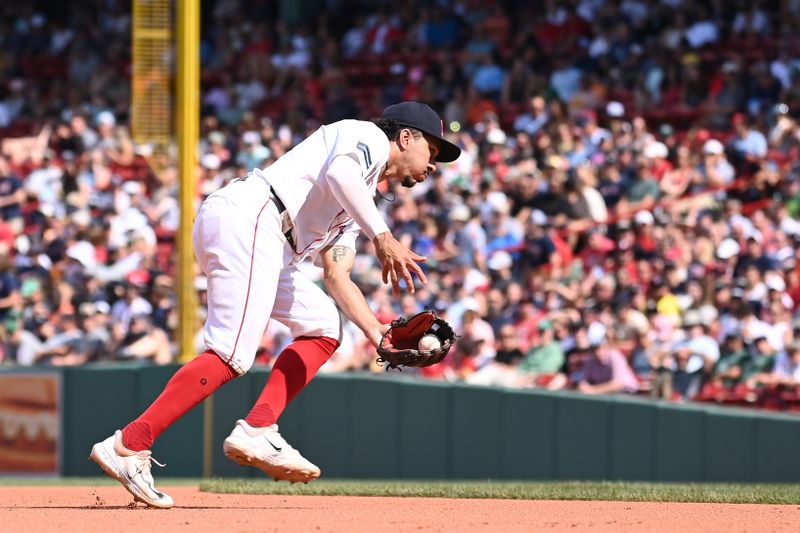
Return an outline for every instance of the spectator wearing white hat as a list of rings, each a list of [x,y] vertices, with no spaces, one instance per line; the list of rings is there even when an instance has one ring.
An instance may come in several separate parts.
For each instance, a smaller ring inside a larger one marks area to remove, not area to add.
[[[512,278],[513,257],[506,250],[497,250],[490,255],[487,261],[487,266],[493,279],[493,283],[509,282]]]
[[[222,162],[217,154],[211,152],[203,155],[200,159],[200,175],[198,176],[200,192],[204,198],[224,185],[224,174],[221,170]]]
[[[606,106],[606,114],[610,120],[619,120],[624,119],[626,110],[624,105],[618,101],[609,101]]]
[[[728,237],[719,242],[716,249],[715,256],[719,260],[714,266],[714,271],[720,276],[722,280],[726,280],[730,281],[733,278],[736,266],[738,262],[741,251],[741,247],[735,239]]]
[[[220,158],[216,154],[212,153],[208,153],[201,156],[200,163],[203,168],[210,171],[214,171],[220,169],[221,164]]]
[[[117,147],[117,143],[114,139],[114,128],[117,124],[117,119],[111,111],[103,110],[98,113],[95,117],[94,122],[97,129],[98,139],[96,145],[104,150]]]
[[[669,148],[662,141],[654,141],[645,145],[643,152],[646,170],[653,179],[660,181],[666,173],[673,169],[673,165],[669,160]]]
[[[636,213],[634,217],[634,223],[638,226],[652,226],[655,221],[653,214],[649,211],[642,210]]]
[[[511,204],[509,199],[505,194],[497,192],[498,193],[490,193],[487,197],[487,202],[490,212],[488,225],[489,231],[485,253],[489,255],[498,250],[505,249],[505,250],[514,249],[522,242],[524,230],[519,221],[510,215]],[[512,256],[518,256],[518,253],[512,251]]]
[[[216,130],[209,132],[207,136],[207,142],[201,141],[201,145],[204,145],[203,152],[206,154],[214,154],[219,160],[221,165],[226,165],[230,162],[231,156],[231,152],[228,147],[226,135],[223,132]]]
[[[683,326],[687,333],[687,340],[678,346],[675,353],[676,365],[673,382],[674,388],[683,398],[692,398],[698,393],[705,379],[713,370],[714,366],[720,358],[720,348],[718,342],[708,334],[708,325],[702,323],[699,312],[695,310],[688,310],[685,314],[683,320]]]
[[[723,144],[718,140],[713,138],[706,141],[703,146],[703,162],[699,165],[698,170],[701,175],[703,184],[709,188],[714,189],[721,189],[732,184],[735,177],[735,171],[732,165],[727,160]]]
[[[251,130],[244,133],[241,139],[241,149],[236,157],[236,165],[246,169],[263,168],[267,161],[272,155],[270,149],[263,145],[261,135],[256,131]]]
[[[458,204],[450,209],[448,215],[451,225],[445,236],[445,241],[453,251],[454,256],[450,259],[453,264],[477,269],[485,273],[486,269],[484,251],[486,247],[487,239],[486,233],[477,217],[473,216],[469,207],[463,204]]]

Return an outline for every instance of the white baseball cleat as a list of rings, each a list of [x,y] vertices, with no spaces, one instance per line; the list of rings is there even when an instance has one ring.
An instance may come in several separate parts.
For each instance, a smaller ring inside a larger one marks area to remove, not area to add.
[[[161,467],[165,466],[154,459],[149,450],[137,452],[128,449],[122,444],[121,431],[117,430],[113,435],[93,446],[89,458],[99,465],[105,474],[119,481],[133,496],[135,500],[149,506],[163,509],[170,508],[175,504],[170,496],[159,491],[155,487],[151,471],[151,461]]]
[[[320,469],[301,455],[298,451],[288,444],[278,431],[277,424],[262,428],[253,427],[243,420],[238,420],[233,430],[223,443],[223,449],[226,456],[238,464],[245,466],[252,466],[260,469],[275,480],[285,480],[293,483],[298,482],[306,483],[320,477]]]

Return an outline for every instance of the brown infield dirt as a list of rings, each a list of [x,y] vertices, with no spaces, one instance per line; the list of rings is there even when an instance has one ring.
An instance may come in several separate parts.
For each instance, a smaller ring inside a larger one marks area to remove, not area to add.
[[[0,530],[11,532],[100,532],[145,531],[149,533],[179,531],[268,532],[475,532],[591,531],[596,532],[770,532],[797,531],[800,523],[800,505],[783,505],[657,503],[590,501],[544,501],[364,497],[242,495],[204,493],[193,487],[161,487],[178,502],[172,510],[158,510],[136,505],[122,487],[110,486],[60,487],[0,487]]]

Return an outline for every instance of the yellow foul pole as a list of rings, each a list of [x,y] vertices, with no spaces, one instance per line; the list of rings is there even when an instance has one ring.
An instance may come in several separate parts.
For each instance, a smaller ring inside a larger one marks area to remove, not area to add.
[[[196,323],[194,279],[194,261],[191,236],[195,205],[197,150],[199,131],[199,70],[200,0],[177,0],[176,10],[178,31],[177,40],[177,111],[176,115],[179,156],[180,196],[180,226],[178,242],[179,252],[179,273],[178,286],[179,308],[179,358],[183,363],[195,356],[194,337]],[[204,401],[203,418],[203,477],[210,477],[212,473],[213,399],[209,397]]]
[[[195,205],[195,177],[197,161],[197,147],[199,132],[199,39],[200,32],[199,0],[178,0],[176,5],[177,25],[177,104],[176,117],[179,158],[180,191],[179,195],[180,213],[180,227],[177,241],[179,256],[178,291],[179,307],[179,359],[184,363],[194,356],[194,335],[196,325],[193,258],[191,234]]]

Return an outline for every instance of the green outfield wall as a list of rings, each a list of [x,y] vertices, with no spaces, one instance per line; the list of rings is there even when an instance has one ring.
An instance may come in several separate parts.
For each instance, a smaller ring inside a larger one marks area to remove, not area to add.
[[[798,416],[702,405],[682,405],[621,396],[591,397],[574,393],[501,389],[423,381],[394,371],[387,375],[320,375],[289,406],[280,422],[283,435],[308,458],[320,466],[326,478],[699,481],[730,482],[800,482],[800,420]],[[91,445],[132,420],[155,398],[177,367],[112,365],[61,369],[61,473],[66,476],[94,476],[100,471],[87,458]],[[153,448],[154,457],[169,465],[156,476],[202,476],[204,461],[204,422],[211,422],[209,451],[213,476],[261,477],[261,472],[240,467],[222,456],[222,442],[237,419],[244,416],[269,376],[266,370],[256,369],[221,388],[213,397],[213,405],[201,404],[162,435]]]

